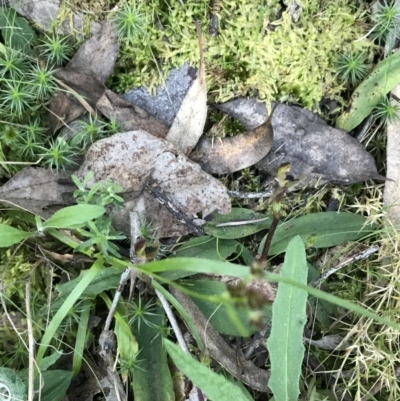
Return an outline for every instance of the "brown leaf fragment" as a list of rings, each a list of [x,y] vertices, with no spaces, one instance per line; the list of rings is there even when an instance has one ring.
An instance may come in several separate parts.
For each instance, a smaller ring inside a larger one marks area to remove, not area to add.
[[[189,216],[194,216],[200,212],[205,216],[217,209],[222,213],[230,213],[230,200],[225,187],[219,181],[202,170],[198,165],[179,153],[168,141],[156,137],[144,131],[128,131],[96,142],[88,150],[85,160],[77,174],[81,179],[91,170],[94,174],[94,182],[110,180],[123,187],[125,193],[131,195],[132,203],[127,203],[124,208],[113,212],[122,215],[122,223],[129,221],[129,208],[134,206],[134,199],[142,191],[146,181],[150,174],[163,191],[182,212]],[[152,219],[161,230],[161,235],[165,237],[167,233],[171,233],[172,227],[179,227],[176,222],[171,222],[172,215],[165,207],[161,209],[164,216],[169,216],[169,220],[159,217],[157,209],[149,203],[146,207],[147,213],[152,214]],[[162,227],[159,220],[162,220]]]
[[[105,92],[97,102],[96,107],[104,116],[110,119],[115,118],[117,123],[121,125],[121,130],[123,131],[144,130],[159,138],[165,138],[168,132],[169,127],[155,118],[139,107],[132,104],[110,90],[106,90]]]
[[[301,178],[301,185],[315,186],[330,182],[341,184],[350,184],[370,179],[384,179],[377,171],[374,159],[357,140],[345,132],[331,127],[324,122],[319,116],[307,110],[294,106],[279,104],[272,119],[274,138],[272,149],[255,167],[274,176],[278,167],[286,162],[291,164],[291,173],[295,179]],[[266,106],[254,98],[239,98],[216,107],[235,118],[237,118],[248,130],[265,121],[268,117]]]
[[[94,35],[83,43],[74,57],[69,63],[67,68],[82,71],[80,72],[92,71],[99,80],[104,83],[106,81],[113,70],[116,58],[117,58],[119,50],[119,45],[116,30],[114,24],[110,21],[103,22],[103,24],[100,32]]]
[[[89,71],[83,72],[74,69],[64,68],[59,70],[55,73],[55,77],[74,91],[86,101],[93,110],[98,100],[103,94],[106,89],[104,85],[96,76],[93,72]],[[78,98],[72,94],[64,91],[60,91],[51,99],[49,106],[49,126],[52,133],[64,124],[67,124],[84,114],[88,108],[80,102]]]
[[[246,360],[238,354],[227,344],[212,326],[192,300],[186,295],[172,287],[168,288],[172,294],[189,315],[201,338],[202,342],[206,345],[211,357],[236,378],[255,390],[262,392],[269,392],[268,383],[271,372],[259,368],[251,361]]]
[[[190,157],[193,161],[199,162],[204,171],[213,174],[225,174],[237,171],[253,165],[261,160],[271,149],[273,142],[273,128],[271,122],[273,112],[271,116],[262,124],[258,127],[252,130],[236,136],[225,138],[220,141],[205,137],[200,140],[196,150]]]
[[[74,192],[76,188],[73,184],[61,185],[62,180],[68,180],[70,176],[70,172],[63,172],[55,173],[47,169],[28,167],[18,173],[0,188],[0,202],[5,202],[22,208],[43,218],[48,218],[61,206],[65,204],[65,194]]]
[[[196,145],[203,132],[204,127],[207,115],[207,95],[205,77],[205,70],[202,43],[201,30],[197,21],[196,26],[199,44],[200,54],[200,63],[197,77],[193,82],[186,95],[167,135],[166,139],[175,145],[183,154],[188,155]]]

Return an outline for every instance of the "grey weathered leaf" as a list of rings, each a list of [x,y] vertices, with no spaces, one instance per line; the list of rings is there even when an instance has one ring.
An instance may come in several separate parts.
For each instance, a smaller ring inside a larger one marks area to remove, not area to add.
[[[344,132],[330,127],[317,115],[298,107],[279,104],[272,119],[272,123],[274,131],[274,141],[272,149],[266,157],[257,164],[258,169],[274,176],[279,165],[288,161],[291,165],[291,173],[296,178],[302,178],[302,185],[306,183],[311,186],[328,182],[344,184],[350,184],[368,179],[385,179],[378,172],[373,158],[356,139]],[[254,98],[246,99],[242,98],[228,102],[217,107],[243,123],[247,129],[251,129],[261,124],[267,119],[268,115],[265,104],[257,102]]]
[[[28,211],[36,214],[46,219],[52,215],[61,205],[65,204],[65,194],[73,192],[76,188],[72,183],[64,185],[60,183],[60,180],[69,179],[70,173],[66,172],[55,173],[47,169],[28,167],[18,173],[0,188],[0,202],[4,202],[15,205]]]
[[[78,51],[68,65],[68,67],[82,71],[91,70],[101,82],[105,82],[113,70],[116,58],[117,58],[119,50],[119,44],[115,27],[111,21],[104,22],[100,31],[82,44]]]
[[[204,127],[207,115],[207,95],[205,77],[205,70],[202,46],[201,34],[201,30],[198,24],[196,25],[199,42],[200,54],[200,63],[197,77],[193,82],[186,95],[177,114],[167,135],[166,139],[173,144],[184,154],[188,155],[196,145],[203,132]]]
[[[139,130],[116,134],[109,138],[98,141],[89,148],[84,162],[77,174],[81,179],[90,171],[94,172],[94,181],[111,181],[122,186],[125,193],[131,196],[123,210],[114,210],[114,216],[120,214],[122,218],[116,218],[117,228],[129,231],[129,213],[134,207],[137,197],[142,190],[147,178],[151,175],[161,188],[182,211],[192,216],[201,211],[204,217],[216,209],[223,213],[230,213],[230,200],[225,187],[216,179],[205,172],[196,164],[180,153],[168,141],[155,137],[144,131]],[[146,212],[156,226],[160,227],[162,236],[180,235],[179,232],[187,232],[186,228],[179,226],[168,210],[163,207],[150,195],[146,193]]]

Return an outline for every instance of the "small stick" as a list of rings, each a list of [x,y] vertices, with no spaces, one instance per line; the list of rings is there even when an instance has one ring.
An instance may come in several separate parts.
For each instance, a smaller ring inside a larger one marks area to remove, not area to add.
[[[176,337],[181,348],[185,353],[190,354],[189,350],[185,341],[182,333],[180,329],[177,321],[174,315],[170,305],[167,300],[162,293],[160,293],[156,288],[155,290],[156,294],[160,301],[168,318]]]
[[[375,253],[379,250],[379,245],[372,245],[372,246],[363,251],[360,252],[337,265],[331,268],[324,273],[318,278],[309,283],[310,286],[315,287],[321,284],[321,282],[328,278],[330,276],[338,271],[342,268],[356,261],[366,259],[370,256]]]
[[[203,236],[204,232],[202,228],[193,223],[194,219],[190,217],[176,206],[172,200],[165,193],[158,184],[153,178],[149,177],[145,184],[146,189],[163,205],[167,208],[170,213],[179,221],[191,230],[195,235],[199,236]]]
[[[272,194],[272,190],[270,190],[262,192],[242,192],[238,191],[228,190],[228,195],[235,198],[251,199],[262,198],[269,198]]]

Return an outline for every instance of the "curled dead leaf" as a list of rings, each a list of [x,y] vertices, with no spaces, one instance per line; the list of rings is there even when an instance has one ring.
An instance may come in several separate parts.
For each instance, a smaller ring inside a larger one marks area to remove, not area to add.
[[[198,162],[202,166],[203,170],[213,174],[224,174],[234,172],[253,165],[258,162],[267,155],[273,145],[273,128],[271,123],[273,111],[270,116],[263,124],[252,130],[236,136],[225,138],[220,141],[207,138],[202,138],[197,146],[197,150],[190,155],[191,160]]]

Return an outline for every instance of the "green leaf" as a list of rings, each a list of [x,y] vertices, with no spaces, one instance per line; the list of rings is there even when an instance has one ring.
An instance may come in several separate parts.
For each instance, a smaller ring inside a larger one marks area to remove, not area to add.
[[[221,262],[212,260],[197,258],[169,258],[160,261],[156,261],[145,264],[143,268],[146,272],[151,273],[164,272],[169,271],[182,270],[190,272],[203,273],[209,273],[223,275],[228,275],[236,277],[245,277],[250,273],[249,267],[239,265],[227,262]]]
[[[137,341],[132,332],[128,324],[124,318],[120,318],[115,320],[115,325],[114,332],[116,336],[117,340],[120,361],[129,361],[129,363],[134,363],[138,354],[139,349]],[[129,373],[129,368],[125,367],[123,362],[120,367],[120,373],[125,380],[130,372]]]
[[[224,304],[217,305],[216,303],[195,297],[191,297],[193,301],[199,308],[217,331],[222,334],[236,336],[241,336],[241,332],[237,328],[234,322],[231,320],[229,311]],[[227,291],[226,287],[226,283],[220,281],[206,280],[183,280],[179,282],[180,285],[189,289],[193,292],[197,292],[204,296],[211,295],[209,296],[221,295]],[[249,326],[249,316],[250,310],[243,307],[236,307],[232,305],[233,309],[243,326],[247,328],[248,332],[248,336],[259,331],[259,328],[253,326]],[[263,311],[266,319],[269,321],[272,315],[271,305],[265,305]]]
[[[271,363],[271,376],[268,384],[274,395],[276,401],[297,401],[300,392],[299,385],[302,361],[304,356],[303,333],[306,320],[306,310],[307,292],[284,283],[279,283],[276,299],[273,304],[271,333],[267,342]],[[296,236],[290,242],[287,248],[285,259],[280,275],[303,284],[307,283],[308,268],[306,258],[304,245],[300,237]]]
[[[42,377],[44,382],[44,386],[40,391],[40,387],[41,389],[39,378],[35,379],[35,389],[36,393],[34,401],[61,401],[64,397],[70,385],[73,376],[73,372],[68,371],[64,370],[52,370],[50,371],[46,371],[42,373]]]
[[[290,220],[284,223],[279,225],[273,237],[269,255],[276,255],[284,252],[291,239],[298,235],[302,238],[304,242],[310,241],[308,245],[317,248],[324,248],[342,244],[347,241],[356,240],[361,238],[373,231],[373,227],[363,227],[366,221],[364,217],[356,214],[341,212],[321,212],[311,214]],[[262,251],[265,241],[265,236],[259,247],[259,252]]]
[[[350,131],[359,125],[366,117],[370,115],[372,111],[382,98],[385,95],[395,87],[400,81],[400,53],[396,52],[379,63],[369,76],[369,77],[362,82],[355,91],[352,96],[349,107],[340,116],[336,122],[336,128],[346,131]]]
[[[89,298],[93,299],[100,293],[108,290],[117,288],[120,280],[122,271],[114,267],[109,267],[106,269],[102,269],[98,274],[91,282],[87,287],[82,294],[82,297]],[[71,293],[81,280],[85,277],[86,271],[81,271],[79,276],[74,279],[62,284],[57,284],[56,287],[57,291],[59,291],[59,298],[63,298]]]
[[[201,236],[203,237],[192,238],[180,246],[176,251],[175,256],[178,257],[192,257],[217,260],[224,260],[240,249],[240,242],[233,240],[222,240],[208,236]]]
[[[53,338],[62,321],[67,315],[74,304],[81,296],[84,291],[100,271],[104,264],[104,259],[99,258],[85,274],[83,278],[65,300],[52,319],[47,327],[45,332],[41,340],[36,359],[39,366],[44,356],[46,350]]]
[[[43,228],[68,228],[83,224],[90,220],[96,219],[105,213],[105,209],[103,207],[95,205],[88,205],[80,204],[82,205],[77,205],[66,207],[56,212],[56,213],[43,223]]]
[[[255,212],[250,209],[240,208],[232,208],[231,214],[225,215],[221,215],[216,212],[212,214],[212,220],[203,225],[202,227],[206,233],[217,238],[226,239],[236,239],[251,235],[270,227],[272,220],[268,215]],[[251,223],[252,220],[262,220],[255,223]],[[226,223],[238,223],[235,225],[226,225]],[[224,224],[224,226],[217,227],[221,224]],[[247,224],[241,224],[247,222]]]
[[[36,41],[36,34],[25,18],[19,17],[14,9],[1,7],[0,10],[0,30],[6,45],[16,50],[20,50],[25,53],[29,53],[31,44],[32,46]]]
[[[311,295],[324,300],[345,309],[374,320],[377,322],[392,328],[396,330],[400,331],[400,324],[389,319],[383,317],[367,309],[342,298],[303,284],[289,278],[277,274],[266,272],[263,277],[270,282],[285,283],[305,291]]]
[[[4,367],[0,367],[0,390],[1,394],[6,394],[4,395],[0,395],[0,400],[25,400],[26,398],[25,390],[25,386],[20,377],[11,369]]]
[[[132,325],[132,330],[138,341],[140,349],[140,360],[133,368],[132,374],[135,379],[132,384],[135,400],[140,401],[171,401],[175,400],[172,378],[168,365],[166,349],[163,346],[160,329],[165,323],[164,312],[160,306],[154,311],[155,315],[150,315],[146,318],[150,324],[140,324],[140,329],[137,321]]]
[[[5,224],[0,224],[0,247],[9,247],[17,243],[18,243],[24,239],[30,237],[32,234],[15,228]]]
[[[241,389],[223,376],[213,372],[206,366],[197,361],[190,355],[185,353],[175,344],[168,340],[164,339],[164,345],[166,348],[169,355],[175,364],[193,383],[197,387],[201,389],[206,395],[209,400],[214,401],[248,401],[248,399]]]

